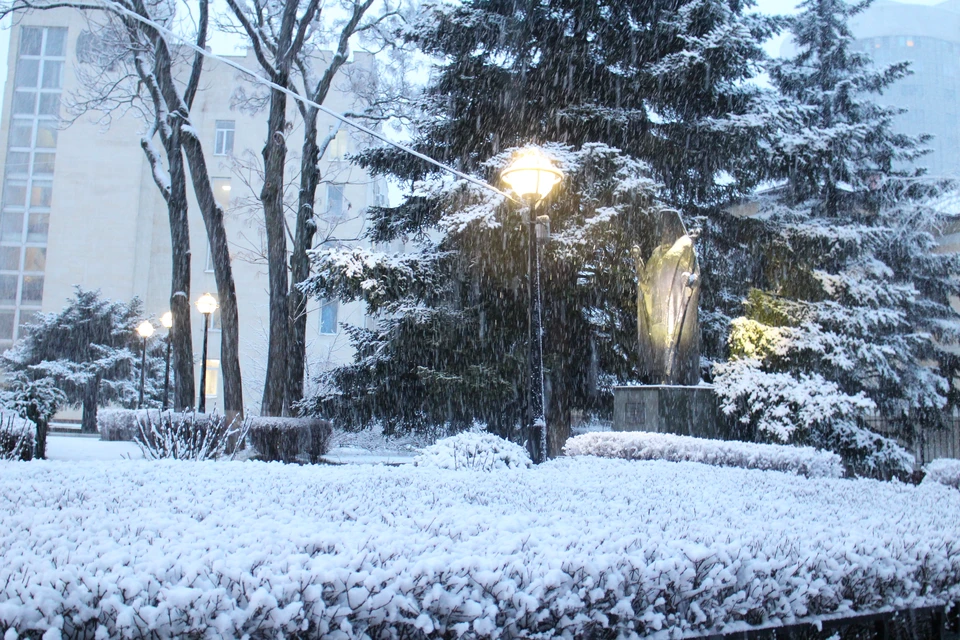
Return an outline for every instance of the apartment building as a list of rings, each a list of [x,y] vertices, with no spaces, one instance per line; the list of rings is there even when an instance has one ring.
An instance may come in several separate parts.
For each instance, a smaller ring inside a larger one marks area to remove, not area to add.
[[[85,53],[95,44],[84,15],[66,9],[25,14],[12,30],[0,128],[0,144],[6,150],[0,168],[4,179],[0,212],[0,349],[16,341],[21,327],[37,313],[60,310],[76,284],[122,301],[138,296],[156,319],[167,310],[170,296],[170,234],[165,203],[156,186],[139,141],[146,125],[136,110],[115,109],[106,120],[101,112],[88,112],[68,124],[67,117],[79,94]],[[251,94],[251,84],[234,69],[215,61],[208,61],[192,112],[193,123],[203,141],[215,193],[225,210],[238,298],[244,398],[248,410],[258,410],[262,391],[268,320],[267,268],[264,260],[262,216],[256,196],[260,187],[256,169],[266,135],[266,115],[235,106],[239,88]],[[365,208],[385,199],[385,185],[344,160],[346,155],[357,150],[362,140],[332,118],[322,115],[319,130],[336,134],[320,165],[325,180],[318,193],[318,242],[361,244]],[[311,303],[308,322],[308,365],[314,370],[350,360],[352,353],[341,325],[367,323],[363,306],[330,300]],[[193,258],[191,298],[216,290],[205,231],[190,187],[190,239]],[[219,373],[219,319],[214,315],[208,355],[207,406],[222,409],[222,386]],[[325,105],[338,112],[357,108],[356,96],[343,86],[336,85]],[[298,134],[302,129],[295,106],[290,104],[292,127],[288,133],[291,160],[298,167]],[[193,320],[194,351],[199,375],[203,319],[197,312]],[[372,69],[372,58],[358,53],[349,67]],[[257,67],[252,55],[231,59],[252,70]]]

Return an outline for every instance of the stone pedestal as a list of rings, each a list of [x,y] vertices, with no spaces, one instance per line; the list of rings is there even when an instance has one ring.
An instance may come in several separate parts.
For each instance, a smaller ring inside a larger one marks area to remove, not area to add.
[[[712,387],[705,385],[692,386],[672,385],[647,385],[643,386],[619,386],[614,388],[614,410],[613,431],[649,431],[715,439],[730,439],[730,430],[719,409],[719,403]]]

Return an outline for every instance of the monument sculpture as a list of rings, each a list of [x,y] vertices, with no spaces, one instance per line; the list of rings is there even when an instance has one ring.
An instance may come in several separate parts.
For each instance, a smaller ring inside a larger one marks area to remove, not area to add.
[[[639,379],[645,384],[616,387],[614,391],[614,429],[656,431],[706,437],[722,437],[717,400],[711,387],[700,384],[700,335],[698,307],[701,282],[699,265],[693,240],[684,227],[677,211],[665,210],[657,214],[651,238],[645,238],[647,246],[654,247],[645,261],[642,248],[636,245],[632,250],[637,276],[637,307],[639,362]]]

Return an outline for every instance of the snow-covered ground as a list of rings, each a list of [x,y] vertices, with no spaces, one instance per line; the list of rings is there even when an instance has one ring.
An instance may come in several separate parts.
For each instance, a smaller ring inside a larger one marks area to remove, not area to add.
[[[142,452],[135,443],[117,441],[113,442],[101,441],[98,436],[62,435],[48,434],[46,455],[49,460],[66,461],[99,461],[120,460],[128,458],[137,459],[143,459]]]
[[[423,631],[427,637],[595,636],[604,627],[623,637],[711,633],[883,609],[939,604],[960,596],[960,491],[935,483],[918,486],[861,480],[810,479],[780,472],[713,467],[687,462],[609,460],[586,456],[552,461],[538,467],[487,473],[407,466],[306,466],[250,462],[41,462],[0,463],[0,631],[62,628],[68,636],[81,626],[100,637],[134,636],[273,637],[295,634],[316,637],[395,637]]]

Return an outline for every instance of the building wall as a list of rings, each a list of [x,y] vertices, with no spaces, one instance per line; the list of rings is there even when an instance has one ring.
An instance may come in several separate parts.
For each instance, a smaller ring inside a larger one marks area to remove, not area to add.
[[[937,176],[960,176],[960,54],[960,2],[949,1],[932,6],[882,1],[876,2],[850,22],[860,50],[872,56],[877,65],[882,67],[904,61],[911,62],[912,75],[899,81],[876,100],[881,104],[903,108],[908,111],[896,119],[897,130],[912,135],[927,133],[934,135],[928,146],[934,151],[918,160],[917,164],[928,168],[928,173]]]
[[[77,39],[88,26],[82,15],[68,10],[29,13],[11,32],[8,82],[4,90],[0,145],[6,151],[2,163],[4,207],[0,213],[0,347],[13,343],[19,325],[37,311],[59,311],[76,286],[99,289],[108,297],[125,301],[137,296],[144,301],[147,313],[157,318],[169,308],[171,242],[166,208],[139,143],[145,124],[135,112],[114,112],[108,126],[102,123],[102,113],[87,113],[69,125],[56,119],[68,116],[66,106],[78,93]],[[258,411],[262,392],[268,321],[267,267],[263,259],[262,211],[256,198],[261,183],[257,172],[266,135],[266,112],[254,114],[231,105],[239,87],[251,94],[255,89],[235,70],[208,59],[191,117],[203,143],[215,192],[227,211],[226,222],[238,297],[244,400],[247,411]],[[321,163],[322,176],[342,186],[331,189],[321,183],[317,203],[318,239],[360,244],[365,210],[386,188],[338,156],[357,150],[362,142],[344,127]],[[339,305],[335,324],[329,307],[322,323],[319,302],[311,301],[308,322],[308,364],[312,373],[353,356],[340,323],[361,325],[367,322],[362,304]],[[198,207],[188,183],[192,266],[191,299],[217,290],[213,272],[208,269],[208,243]],[[209,370],[217,385],[206,404],[222,410],[222,382],[219,377],[220,333],[215,319],[210,337]],[[290,175],[298,175],[302,127],[295,104],[290,104]],[[42,109],[51,115],[23,114],[28,93],[55,95],[59,90],[62,105],[49,106],[54,97],[45,98]],[[325,104],[338,113],[355,107],[356,97],[338,84]],[[44,126],[44,144],[50,144],[48,131],[58,124],[55,147],[13,146],[25,141],[26,123],[35,141],[37,124]],[[218,125],[233,124],[232,153],[217,154]],[[198,383],[203,321],[198,312],[192,321]],[[51,70],[46,83],[40,73],[31,92],[25,91],[34,62]],[[334,131],[338,121],[321,113],[320,134]],[[350,68],[355,71],[371,68],[372,60],[358,54]],[[257,68],[252,55],[232,59],[250,69]],[[40,57],[29,57],[36,48],[29,39],[41,32]],[[16,216],[27,224],[16,233]],[[50,39],[49,57],[43,49],[44,38]],[[342,214],[330,210],[342,203]],[[42,233],[48,216],[48,233]],[[65,34],[63,47],[57,38]],[[296,186],[290,192],[295,203]]]

